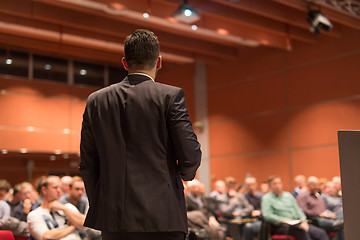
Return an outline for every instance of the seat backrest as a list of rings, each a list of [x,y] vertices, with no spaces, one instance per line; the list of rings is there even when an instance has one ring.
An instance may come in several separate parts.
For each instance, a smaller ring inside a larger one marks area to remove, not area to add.
[[[4,230],[0,230],[0,239],[3,240],[14,240],[14,236],[12,232],[10,231]]]
[[[29,237],[21,236],[14,236],[14,239],[17,240],[29,240]]]

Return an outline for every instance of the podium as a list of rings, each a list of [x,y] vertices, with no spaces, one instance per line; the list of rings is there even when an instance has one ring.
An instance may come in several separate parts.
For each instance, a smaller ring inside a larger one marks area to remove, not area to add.
[[[345,130],[343,131],[338,131],[338,140],[340,163],[341,179],[343,199],[344,221],[345,239],[359,239],[359,229],[358,225],[360,220],[360,155],[360,131]]]

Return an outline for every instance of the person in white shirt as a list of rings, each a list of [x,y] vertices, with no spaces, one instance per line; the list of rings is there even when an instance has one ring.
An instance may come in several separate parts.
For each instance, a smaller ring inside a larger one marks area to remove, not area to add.
[[[58,201],[62,194],[60,178],[56,176],[49,176],[45,178],[43,183],[41,183],[40,194],[43,198],[43,202],[40,207],[30,212],[27,218],[30,235],[37,240],[50,239],[73,240],[79,240],[81,239],[77,229],[84,229],[83,225],[85,217],[79,212],[75,206],[69,203],[67,204],[63,204]]]

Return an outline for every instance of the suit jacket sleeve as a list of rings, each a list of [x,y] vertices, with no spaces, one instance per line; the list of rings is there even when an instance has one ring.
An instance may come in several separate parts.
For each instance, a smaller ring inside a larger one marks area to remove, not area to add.
[[[170,136],[175,152],[177,158],[181,176],[183,180],[187,181],[191,180],[195,177],[196,171],[200,164],[201,160],[201,154],[200,145],[194,132],[192,126],[185,101],[185,97],[183,89],[179,89],[173,99],[169,106],[168,123]]]
[[[92,204],[92,200],[94,196],[94,191],[99,179],[99,157],[91,125],[91,116],[92,108],[94,103],[88,100],[83,116],[82,128],[81,133],[80,156],[80,162],[79,169],[82,175],[85,185],[86,190],[90,205]]]

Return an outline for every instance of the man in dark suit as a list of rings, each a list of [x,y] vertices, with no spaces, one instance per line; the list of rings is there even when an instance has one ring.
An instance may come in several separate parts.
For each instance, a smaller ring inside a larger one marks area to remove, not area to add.
[[[89,96],[83,118],[81,137],[81,161],[79,167],[84,180],[90,206],[84,226],[101,230],[104,239],[137,239],[176,240],[184,239],[187,228],[187,221],[182,179],[186,181],[193,179],[200,164],[201,158],[200,145],[193,131],[188,113],[183,89],[154,82],[157,70],[161,69],[162,59],[159,53],[159,43],[155,34],[147,30],[136,30],[126,38],[124,46],[125,57],[121,60],[129,74],[123,81],[100,90]]]

